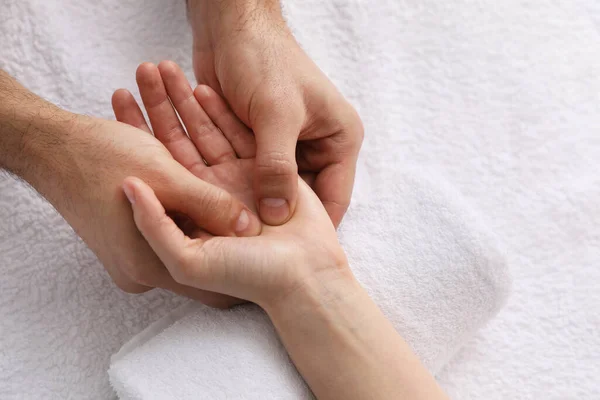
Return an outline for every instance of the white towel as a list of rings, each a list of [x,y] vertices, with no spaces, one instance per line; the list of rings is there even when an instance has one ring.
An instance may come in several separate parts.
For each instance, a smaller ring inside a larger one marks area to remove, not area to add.
[[[289,22],[304,48],[359,110],[365,124],[366,136],[359,165],[399,160],[407,166],[427,165],[454,185],[485,217],[485,226],[502,240],[515,282],[507,307],[469,342],[437,377],[454,399],[600,399],[600,289],[600,173],[600,3],[596,0],[285,0]],[[180,299],[160,290],[133,297],[118,291],[90,252],[50,208],[16,181],[0,177],[0,399],[105,399],[113,397],[106,372],[110,357],[123,343],[181,303]],[[36,92],[75,111],[111,118],[110,98],[113,88],[135,88],[134,71],[139,62],[175,59],[192,80],[190,52],[191,41],[182,0],[123,1],[119,0],[0,0],[0,65]]]
[[[450,188],[434,176],[389,167],[383,170],[364,170],[357,182],[357,196],[339,231],[341,242],[346,250],[354,273],[386,315],[430,370],[435,373],[475,331],[496,313],[506,297],[509,282],[507,268],[488,232],[480,226],[470,207]],[[228,311],[214,310],[192,303],[157,322],[127,343],[114,357],[110,371],[111,383],[122,400],[153,399],[222,399],[233,398],[256,399],[311,399],[310,391],[295,370],[266,315],[257,306],[247,306]]]

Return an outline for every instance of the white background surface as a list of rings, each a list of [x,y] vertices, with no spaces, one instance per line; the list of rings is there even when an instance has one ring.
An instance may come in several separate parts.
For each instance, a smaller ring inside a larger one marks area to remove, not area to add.
[[[600,103],[600,7],[596,1],[457,0],[287,1],[288,18],[302,45],[359,109],[367,130],[360,168],[374,168],[394,158],[436,169],[463,192],[505,244],[514,279],[513,295],[503,312],[469,344],[439,377],[453,399],[600,399]],[[25,189],[8,178],[0,178],[0,291],[0,369],[2,398],[107,398],[110,394],[104,372],[109,360],[85,359],[91,346],[101,346],[113,353],[123,341],[176,305],[179,300],[160,292],[134,297],[117,293],[90,253],[38,198],[12,205]],[[149,0],[144,2],[52,0],[3,0],[0,6],[0,64],[36,92],[75,111],[109,117],[111,90],[124,86],[134,90],[134,70],[139,62],[173,58],[191,72],[189,35],[181,1]],[[52,367],[52,346],[68,342],[74,351],[61,367]],[[49,326],[34,318],[41,302],[56,326]],[[117,334],[102,335],[107,324],[118,325]],[[27,267],[34,264],[48,267],[33,275]]]

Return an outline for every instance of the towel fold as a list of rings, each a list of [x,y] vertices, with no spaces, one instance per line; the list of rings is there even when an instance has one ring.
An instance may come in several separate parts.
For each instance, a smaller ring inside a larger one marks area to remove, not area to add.
[[[507,268],[491,234],[483,229],[471,208],[459,194],[441,180],[425,172],[395,168],[370,172],[368,166],[358,175],[356,197],[338,233],[355,275],[431,372],[436,373],[469,337],[498,311],[507,296],[510,281]],[[257,306],[249,305],[226,311],[214,310],[192,302],[153,324],[126,344],[113,358],[109,372],[111,383],[121,399],[218,399],[233,398],[256,399],[312,399],[312,394],[293,366],[266,315]]]

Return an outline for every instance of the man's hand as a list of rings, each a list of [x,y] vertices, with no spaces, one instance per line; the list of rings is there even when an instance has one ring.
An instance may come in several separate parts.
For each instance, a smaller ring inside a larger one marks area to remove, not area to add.
[[[355,110],[297,44],[282,18],[278,0],[189,0],[190,18],[194,33],[194,68],[198,82],[208,85],[224,96],[236,115],[255,133],[257,149],[254,179],[255,195],[261,218],[267,223],[276,225],[285,222],[293,212],[297,197],[297,173],[312,174],[312,187],[321,200],[335,225],[339,224],[349,204],[353,185],[358,152],[363,139],[363,126]]]
[[[261,225],[257,217],[238,200],[225,191],[197,178],[178,163],[158,140],[139,129],[114,121],[107,121],[71,114],[52,105],[35,96],[0,71],[0,164],[29,182],[37,190],[48,199],[96,254],[118,286],[128,292],[139,293],[154,287],[164,288],[199,300],[211,306],[224,307],[239,303],[237,299],[196,289],[176,283],[136,228],[129,205],[120,188],[125,176],[136,175],[152,183],[158,196],[169,212],[184,214],[211,233],[229,236],[252,236],[260,233]]]
[[[139,106],[131,93],[124,89],[117,90],[113,96],[113,109],[117,120],[143,130],[155,136],[170,152],[174,159],[199,178],[224,190],[243,202],[252,212],[256,212],[252,182],[255,148],[255,138],[245,125],[241,123],[220,97],[209,87],[200,85],[193,91],[184,73],[177,64],[170,61],[163,61],[157,66],[150,63],[144,63],[139,66],[136,74],[140,95],[152,128],[150,129]]]

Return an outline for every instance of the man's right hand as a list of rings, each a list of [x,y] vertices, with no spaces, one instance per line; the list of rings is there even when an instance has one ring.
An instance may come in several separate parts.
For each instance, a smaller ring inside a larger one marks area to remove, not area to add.
[[[261,225],[259,220],[245,205],[225,191],[199,179],[174,160],[165,147],[148,133],[125,124],[71,114],[44,101],[31,93],[0,71],[0,165],[29,182],[35,189],[48,199],[99,258],[117,285],[126,292],[138,293],[159,287],[193,298],[213,307],[226,307],[239,303],[238,299],[192,288],[176,283],[135,226],[130,206],[121,189],[121,185],[126,176],[135,175],[152,184],[159,198],[170,212],[183,214],[213,234],[229,236],[253,236],[260,233]]]

